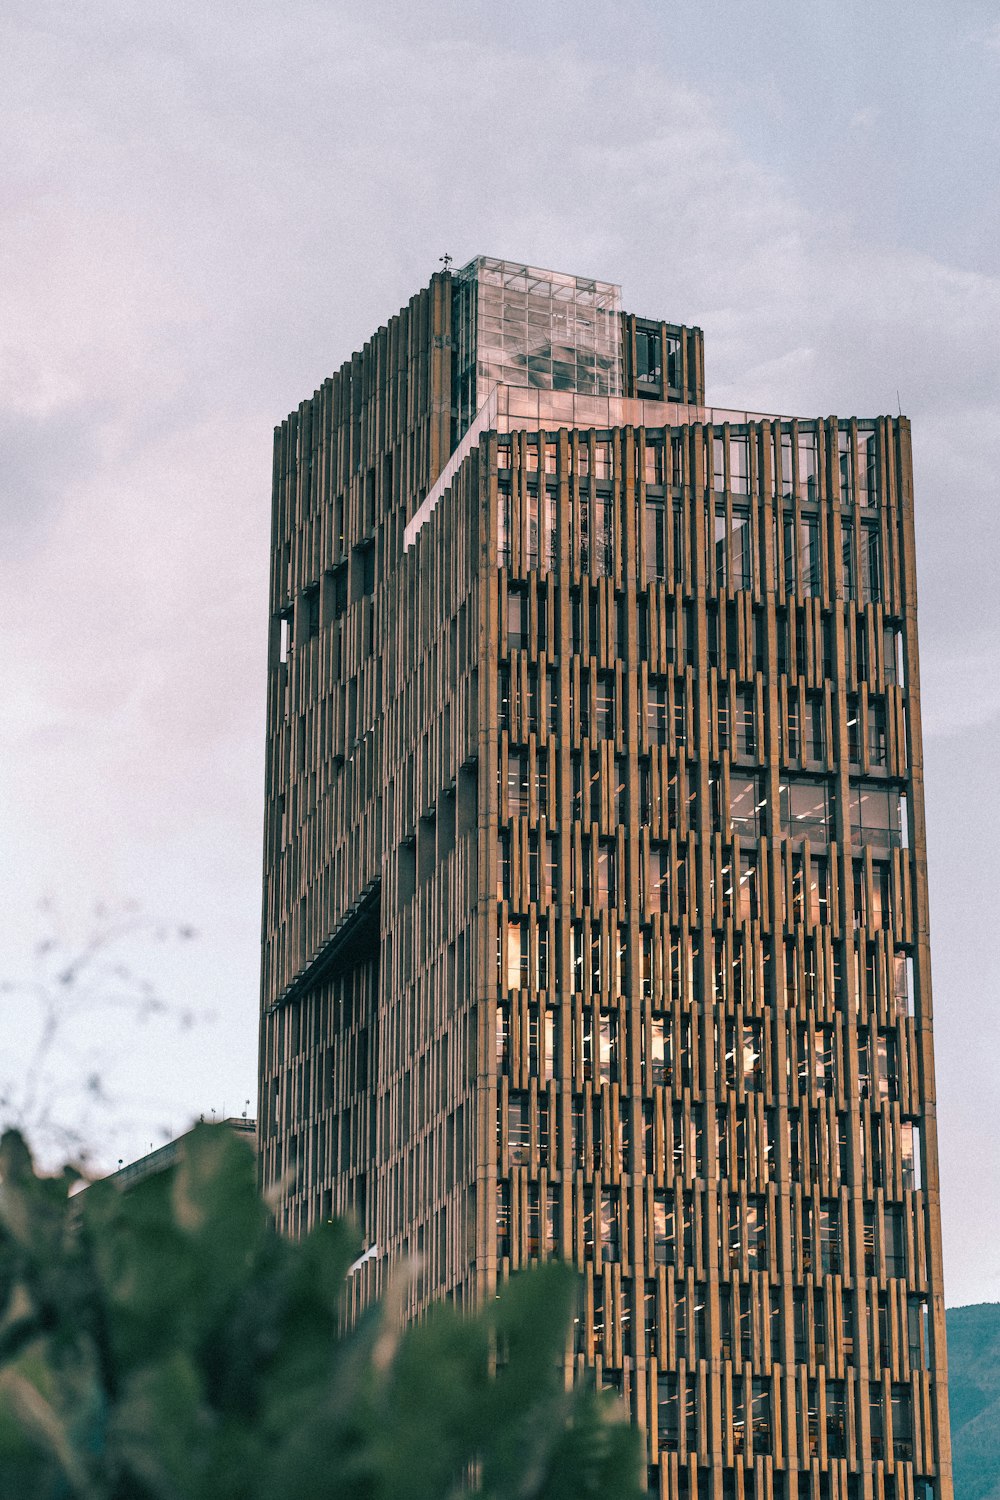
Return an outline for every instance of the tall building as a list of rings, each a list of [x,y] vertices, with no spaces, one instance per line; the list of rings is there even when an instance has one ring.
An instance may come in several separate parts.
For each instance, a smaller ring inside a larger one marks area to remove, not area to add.
[[[371,1252],[354,1282],[363,1301],[395,1261],[418,1257],[409,1311],[442,1297],[466,1304],[528,1261],[561,1255],[583,1272],[572,1362],[620,1391],[647,1435],[651,1493],[685,1500],[951,1500],[931,1013],[910,432],[905,418],[801,420],[705,407],[701,330],[623,314],[617,286],[484,257],[439,275],[275,431],[260,1114],[261,1169],[289,1233],[353,1210]]]

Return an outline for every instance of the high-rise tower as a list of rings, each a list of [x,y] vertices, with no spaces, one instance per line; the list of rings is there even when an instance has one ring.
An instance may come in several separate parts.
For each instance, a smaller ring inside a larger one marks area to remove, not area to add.
[[[620,1390],[648,1435],[651,1491],[680,1500],[951,1500],[935,1118],[909,423],[904,418],[799,420],[705,407],[701,331],[622,313],[617,286],[483,257],[430,283],[275,432],[260,1115],[261,1168],[289,1232],[350,1209],[372,1252],[355,1281],[361,1300],[401,1256],[419,1256],[412,1311],[441,1296],[465,1303],[529,1260],[562,1255],[584,1274],[574,1359]]]

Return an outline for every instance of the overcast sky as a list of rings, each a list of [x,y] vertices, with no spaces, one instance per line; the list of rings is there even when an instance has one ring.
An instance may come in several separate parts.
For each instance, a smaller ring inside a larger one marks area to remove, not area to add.
[[[93,902],[136,903],[171,939],[142,930],[121,945],[119,959],[173,1007],[160,1019],[78,1022],[52,1066],[71,1090],[85,1071],[99,1073],[115,1104],[88,1127],[105,1159],[128,1158],[203,1111],[240,1113],[255,1087],[270,459],[273,426],[428,279],[441,257],[489,253],[621,282],[629,310],[703,326],[710,402],[807,415],[903,412],[914,424],[946,1281],[950,1303],[1000,1298],[997,1016],[997,734],[1000,723],[998,166],[1000,31],[995,3],[713,3],[667,0],[234,4],[5,0],[0,43],[4,223],[0,237],[0,576],[2,583],[2,978],[24,979],[53,918],[37,910],[43,896],[55,902],[71,946],[89,935]],[[6,995],[5,1076],[15,1076],[37,1020],[37,1001],[21,989]],[[184,1030],[174,1008],[203,1017]]]

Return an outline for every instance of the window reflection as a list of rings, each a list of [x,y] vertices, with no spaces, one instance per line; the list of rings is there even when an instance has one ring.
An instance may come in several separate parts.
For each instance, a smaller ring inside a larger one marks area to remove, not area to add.
[[[622,361],[620,291],[616,285],[549,271],[489,257],[479,257],[455,273],[453,317],[458,396],[457,435],[464,433],[497,381],[514,386],[620,397]],[[659,328],[638,357],[656,363]]]
[[[899,791],[884,784],[860,782],[852,786],[850,792],[850,819],[852,840],[856,844],[885,848],[901,847],[902,841],[901,814],[901,799]]]
[[[804,779],[787,781],[779,787],[781,828],[782,836],[795,840],[809,839],[815,843],[826,844],[830,839],[831,797],[826,783]]]
[[[818,500],[818,479],[817,442],[815,433],[804,433],[800,431],[798,441],[798,487],[800,498],[809,501]]]

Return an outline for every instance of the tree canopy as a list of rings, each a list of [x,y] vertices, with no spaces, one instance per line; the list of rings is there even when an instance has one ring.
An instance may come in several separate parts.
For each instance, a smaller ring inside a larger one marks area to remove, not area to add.
[[[471,1492],[496,1500],[579,1500],[590,1496],[630,1500],[640,1494],[640,1442],[611,1395],[581,1386],[566,1390],[561,1359],[575,1298],[575,1276],[566,1266],[548,1264],[511,1278],[492,1301],[470,1316],[444,1304],[405,1329],[386,1302],[370,1308],[349,1332],[342,1317],[344,1283],[358,1247],[350,1225],[329,1222],[298,1242],[279,1237],[257,1190],[252,1154],[223,1128],[203,1125],[190,1134],[179,1165],[124,1192],[102,1182],[71,1198],[74,1175],[39,1176],[22,1137],[10,1131],[0,1143],[0,1493],[42,1500],[421,1500],[444,1500]]]

